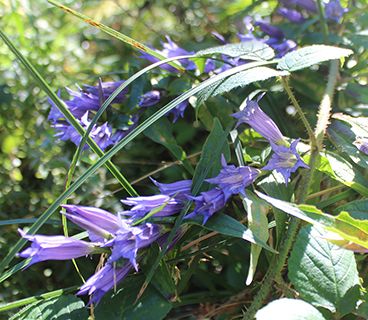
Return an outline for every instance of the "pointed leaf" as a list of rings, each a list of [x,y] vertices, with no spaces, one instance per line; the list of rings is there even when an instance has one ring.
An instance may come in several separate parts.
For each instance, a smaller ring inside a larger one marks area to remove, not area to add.
[[[221,46],[213,47],[198,51],[196,55],[201,56],[211,55],[218,54],[223,54],[232,57],[238,57],[243,59],[252,60],[267,60],[272,59],[275,55],[273,49],[263,42],[255,40],[250,41],[228,44]]]
[[[333,312],[338,312],[340,316],[348,313],[354,310],[360,295],[359,288],[359,279],[355,260],[353,252],[341,248],[332,244],[323,238],[323,234],[312,226],[302,227],[299,233],[289,259],[288,266],[288,275],[290,280],[303,299],[318,307],[323,307]]]
[[[306,68],[319,63],[330,60],[339,59],[350,55],[353,53],[351,50],[347,49],[330,46],[322,45],[314,45],[298,49],[287,54],[281,58],[277,66],[278,69],[285,70],[290,72]]]

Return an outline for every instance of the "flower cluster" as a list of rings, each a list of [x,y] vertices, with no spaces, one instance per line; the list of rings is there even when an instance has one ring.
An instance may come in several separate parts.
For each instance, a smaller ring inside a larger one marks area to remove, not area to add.
[[[237,126],[243,123],[247,124],[264,137],[270,142],[273,152],[274,152],[268,163],[262,170],[274,170],[281,173],[287,183],[290,177],[291,173],[295,172],[300,167],[309,168],[301,158],[296,149],[299,139],[295,140],[289,145],[288,141],[284,138],[279,129],[272,119],[262,111],[258,104],[259,100],[264,96],[260,95],[255,101],[253,100],[247,99],[245,108],[239,112],[232,115],[234,118],[238,119]]]
[[[306,14],[316,14],[318,10],[316,4],[314,0],[281,0],[279,1],[282,5],[282,7],[278,9],[278,13],[282,16],[286,18],[290,21],[294,23],[304,23]],[[326,2],[323,2],[325,14],[328,19],[338,23],[340,22],[343,16],[348,10],[348,9],[342,7],[339,0],[330,0]],[[303,10],[305,11],[303,16]]]
[[[92,115],[100,108],[102,104],[124,81],[117,82],[103,82],[96,86],[90,86],[86,85],[78,91],[74,91],[67,88],[67,90],[72,99],[63,101],[73,115],[84,129],[87,129],[91,122]],[[99,146],[103,150],[119,141],[131,130],[137,125],[138,118],[136,116],[127,121],[127,127],[114,130],[111,125],[106,122],[101,125],[93,125],[90,136]],[[51,122],[53,127],[56,131],[56,137],[64,141],[70,140],[77,145],[81,142],[82,137],[57,108],[51,100],[50,101],[52,106],[48,118]],[[128,91],[124,90],[111,102],[115,104],[119,104],[123,102]]]

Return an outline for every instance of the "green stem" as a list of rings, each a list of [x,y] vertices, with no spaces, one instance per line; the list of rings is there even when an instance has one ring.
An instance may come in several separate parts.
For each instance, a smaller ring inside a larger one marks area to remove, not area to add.
[[[324,8],[321,0],[317,0],[318,11],[319,15],[320,22],[322,27],[322,31],[324,39],[324,42],[327,43],[328,41],[328,33],[329,35],[328,27],[324,12]]]
[[[309,163],[310,170],[306,170],[303,179],[298,188],[297,197],[297,203],[304,203],[307,198],[313,177],[319,157],[319,149],[322,145],[323,140],[329,120],[331,108],[332,99],[338,73],[338,65],[337,61],[332,61],[330,67],[328,81],[324,95],[321,102],[318,114],[317,126],[313,136],[315,139],[311,140],[311,155]],[[288,230],[281,244],[279,251],[279,255],[275,256],[266,274],[261,287],[254,299],[251,305],[245,314],[242,320],[252,320],[263,303],[270,293],[275,279],[282,271],[287,259],[289,252],[291,249],[301,223],[299,219],[292,217],[289,224]],[[288,96],[292,95],[291,89]],[[317,144],[315,146],[313,141]]]
[[[288,78],[286,78],[282,77],[281,79],[283,86],[289,97],[293,105],[297,111],[307,131],[309,138],[312,143],[313,147],[316,143],[316,140],[312,129],[308,121],[305,116],[303,111],[295,97],[290,87],[288,81],[289,83]]]

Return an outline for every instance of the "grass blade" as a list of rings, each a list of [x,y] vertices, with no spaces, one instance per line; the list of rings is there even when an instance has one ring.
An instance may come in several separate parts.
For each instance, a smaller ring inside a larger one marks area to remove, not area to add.
[[[145,52],[151,55],[159,60],[163,60],[167,58],[154,50],[143,44],[115,30],[101,23],[94,20],[89,17],[78,12],[66,6],[65,6],[58,2],[53,0],[48,0],[49,3],[80,19],[94,27],[98,28],[105,33],[129,45],[133,48],[137,50]],[[183,67],[173,62],[168,63],[178,70],[184,73],[185,69]]]

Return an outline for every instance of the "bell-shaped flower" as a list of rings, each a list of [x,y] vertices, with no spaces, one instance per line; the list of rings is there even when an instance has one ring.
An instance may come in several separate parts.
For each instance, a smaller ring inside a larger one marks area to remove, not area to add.
[[[293,141],[289,147],[277,145],[271,143],[272,148],[274,152],[266,166],[261,169],[266,170],[275,170],[280,173],[281,173],[285,180],[285,183],[287,183],[290,177],[291,173],[293,173],[300,167],[309,169],[308,165],[302,160],[299,154],[296,149],[296,146],[299,141],[299,139]]]
[[[258,104],[258,103],[264,94],[262,94],[255,100],[251,100],[247,97],[245,109],[231,115],[238,120],[236,127],[243,123],[247,124],[264,137],[271,143],[278,145],[286,145],[287,143],[279,129],[272,119],[265,113],[261,109]]]
[[[182,202],[171,197],[167,195],[162,194],[162,195],[145,196],[137,197],[129,197],[122,201],[122,203],[132,207],[130,210],[121,212],[122,215],[132,216],[133,219],[140,218],[152,211],[155,211],[153,216],[159,217],[168,216],[176,214],[180,212],[183,207]]]
[[[132,226],[128,223],[122,220],[122,226],[117,232],[115,237],[104,245],[106,247],[112,247],[112,253],[108,260],[109,264],[123,258],[128,259],[133,266],[138,272],[138,265],[136,260],[138,251],[140,249],[148,246],[158,239],[160,235],[160,228],[158,225],[150,223],[144,223],[136,226]]]
[[[340,21],[345,13],[348,12],[348,9],[342,7],[339,0],[329,0],[329,2],[325,4],[325,13],[327,18],[336,22],[336,23],[340,22]]]
[[[282,39],[284,38],[284,34],[281,29],[268,23],[264,21],[257,21],[254,23],[257,27],[258,25],[262,31],[268,35],[273,38]]]
[[[23,238],[32,242],[31,247],[29,247],[17,255],[23,258],[31,258],[29,266],[41,261],[52,260],[67,260],[89,255],[97,248],[95,244],[75,239],[62,236],[31,235],[27,235],[23,230],[17,229]]]
[[[89,294],[91,297],[90,304],[98,304],[102,297],[110,290],[115,287],[120,281],[124,279],[133,268],[133,267],[130,263],[126,263],[124,266],[116,268],[110,264],[107,264],[103,267],[86,281],[81,287],[77,294],[78,295],[82,295]]]
[[[192,182],[192,180],[180,180],[173,183],[167,183],[169,184],[161,183],[160,183],[152,178],[151,177],[151,181],[157,186],[160,191],[161,194],[166,195],[170,197],[174,197],[176,201],[177,200],[187,200],[187,199],[191,192]]]
[[[227,165],[223,155],[221,160],[222,164],[222,168],[218,176],[205,180],[212,184],[216,184],[218,188],[223,191],[227,199],[232,195],[237,194],[241,194],[246,197],[245,188],[251,184],[252,184],[259,174],[260,170],[247,166],[243,166],[237,167],[234,165]]]
[[[220,210],[224,207],[228,199],[223,190],[219,188],[215,188],[205,192],[203,192],[198,196],[194,197],[190,197],[190,199],[194,200],[195,207],[193,211],[184,218],[193,218],[199,215],[203,215],[203,224],[205,224],[210,217],[215,213]]]
[[[102,242],[106,239],[112,238],[114,234],[118,231],[121,226],[121,222],[119,217],[104,210],[98,208],[92,207],[81,206],[73,205],[64,205],[62,206],[66,211],[65,216],[71,221],[82,228],[88,231],[89,237],[93,242]]]
[[[155,105],[160,102],[161,95],[160,91],[156,90],[152,90],[152,91],[147,92],[141,96],[139,101],[138,104],[141,107],[149,107]]]
[[[113,82],[114,81],[108,82],[102,82],[101,85],[93,86],[87,85],[83,85],[83,87],[84,91],[95,96],[96,97],[100,98],[100,97],[102,93],[102,98],[104,102],[120,85],[124,83],[124,79],[119,81]],[[117,95],[117,97],[111,102],[116,103],[122,103],[124,100],[128,91],[128,89],[126,88],[121,92]]]
[[[294,9],[283,8],[279,8],[277,11],[279,14],[287,19],[292,22],[295,23],[299,24],[304,22],[305,20],[305,19],[302,14],[298,11]]]

